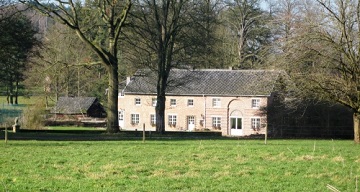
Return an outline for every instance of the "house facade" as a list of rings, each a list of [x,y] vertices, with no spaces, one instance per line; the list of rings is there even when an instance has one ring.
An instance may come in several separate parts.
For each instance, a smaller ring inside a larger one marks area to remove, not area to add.
[[[272,99],[274,83],[280,74],[280,71],[250,70],[173,70],[170,74],[168,87],[166,95],[166,102],[165,117],[166,131],[200,131],[207,130],[220,132],[225,136],[242,136],[265,133],[267,118],[263,108],[267,106]],[[156,80],[151,71],[139,71],[132,77],[128,79],[126,85],[119,95],[119,124],[121,129],[136,129],[141,130],[144,124],[146,129],[155,130],[156,118],[155,114],[156,98]]]

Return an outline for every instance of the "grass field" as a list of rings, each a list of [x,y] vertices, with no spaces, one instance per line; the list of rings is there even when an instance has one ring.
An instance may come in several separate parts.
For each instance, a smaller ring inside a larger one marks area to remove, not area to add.
[[[241,140],[232,139],[210,140],[148,140],[144,143],[135,140],[109,141],[17,141],[11,140],[6,144],[1,140],[0,145],[0,191],[330,191],[331,186],[341,191],[356,191],[359,184],[360,168],[360,146],[356,145],[351,141],[329,140],[270,140],[266,146],[261,140]]]

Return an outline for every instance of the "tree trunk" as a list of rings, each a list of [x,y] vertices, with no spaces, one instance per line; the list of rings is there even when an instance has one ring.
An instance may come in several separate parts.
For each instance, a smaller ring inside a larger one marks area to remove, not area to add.
[[[165,115],[166,95],[166,89],[167,75],[165,75],[166,71],[164,70],[163,69],[162,73],[158,74],[157,91],[157,96],[156,115],[156,130],[157,132],[162,134],[165,133]]]
[[[15,88],[15,103],[17,106],[18,102],[18,91],[19,87],[18,89],[19,83],[20,82],[16,81]]]
[[[354,142],[356,143],[360,143],[360,115],[359,113],[355,113],[353,114],[354,130]]]
[[[120,131],[119,127],[118,118],[118,67],[117,62],[116,64],[112,64],[108,66],[109,82],[108,92],[107,99],[108,97],[107,110],[107,132],[111,133],[115,133]]]
[[[159,94],[157,98],[156,113],[156,132],[161,133],[161,134],[165,133],[165,107],[166,99],[165,95],[163,95]]]

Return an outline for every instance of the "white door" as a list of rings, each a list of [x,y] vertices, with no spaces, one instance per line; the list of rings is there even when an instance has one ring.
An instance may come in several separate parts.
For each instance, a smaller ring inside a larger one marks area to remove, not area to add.
[[[230,135],[238,136],[242,136],[243,135],[242,124],[242,118],[238,117],[230,117]]]
[[[119,125],[120,129],[124,128],[124,112],[125,111],[122,110],[118,111],[118,113]]]
[[[187,117],[188,121],[188,130],[190,131],[194,131],[195,129],[195,117],[193,116],[189,116]]]

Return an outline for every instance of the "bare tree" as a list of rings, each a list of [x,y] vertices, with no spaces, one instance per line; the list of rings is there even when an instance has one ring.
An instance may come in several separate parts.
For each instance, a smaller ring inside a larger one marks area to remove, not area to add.
[[[87,1],[57,0],[53,1],[53,4],[47,4],[39,0],[18,0],[22,2],[72,29],[82,41],[92,49],[97,55],[106,69],[108,74],[108,94],[107,117],[107,131],[112,133],[119,131],[117,110],[118,104],[118,88],[119,84],[118,75],[118,54],[119,38],[132,4],[130,0],[116,0],[112,1],[102,0]]]
[[[130,45],[132,46],[131,53],[128,49],[128,58],[136,63],[141,63],[140,67],[146,67],[151,69],[156,75],[157,100],[156,111],[156,130],[161,133],[165,132],[165,110],[166,92],[169,82],[169,75],[171,70],[175,68],[193,68],[201,66],[199,61],[205,52],[210,49],[212,34],[212,23],[214,15],[211,10],[214,10],[209,1],[197,0],[137,0],[134,4],[134,11],[130,18],[133,25],[132,31],[126,34],[131,36],[125,39],[131,40]]]
[[[360,143],[360,53],[360,2],[357,0],[335,0],[333,1],[315,0],[316,6],[306,6],[304,10],[303,17],[304,21],[302,26],[298,29],[297,35],[287,41],[289,50],[286,55],[289,66],[288,68],[292,78],[296,83],[297,87],[301,90],[303,95],[316,98],[320,100],[327,100],[334,101],[348,107],[353,111],[354,131],[354,143]],[[312,9],[317,8],[317,10]]]

